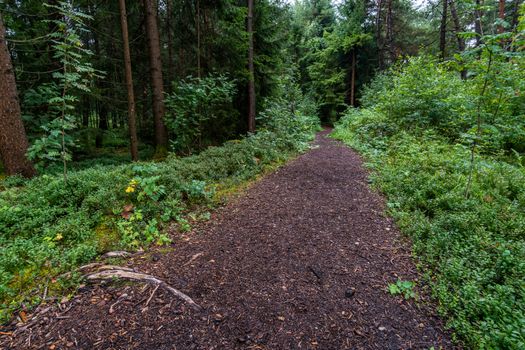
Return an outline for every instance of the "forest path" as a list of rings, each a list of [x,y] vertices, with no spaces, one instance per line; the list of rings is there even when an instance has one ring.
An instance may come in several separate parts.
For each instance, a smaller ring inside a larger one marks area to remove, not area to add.
[[[449,335],[443,331],[442,323],[423,302],[417,304],[389,294],[386,287],[397,279],[416,280],[417,275],[406,240],[402,239],[392,220],[384,215],[384,199],[369,188],[360,157],[352,150],[326,137],[329,130],[318,133],[314,148],[258,182],[243,195],[215,213],[210,221],[200,227],[187,239],[175,243],[173,249],[166,253],[159,252],[130,260],[130,266],[159,277],[186,293],[206,309],[201,312],[193,311],[161,289],[152,294],[153,288],[127,284],[102,287],[85,287],[78,296],[48,314],[42,323],[12,338],[11,346],[19,348],[85,349],[407,349],[452,348]]]

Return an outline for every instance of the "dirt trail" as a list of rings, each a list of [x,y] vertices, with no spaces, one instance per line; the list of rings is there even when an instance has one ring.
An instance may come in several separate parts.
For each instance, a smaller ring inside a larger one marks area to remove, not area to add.
[[[134,285],[87,287],[74,299],[42,315],[38,324],[12,338],[4,337],[0,345],[7,348],[86,349],[398,349],[453,348],[440,320],[432,315],[432,309],[389,294],[385,287],[398,279],[415,280],[417,276],[409,248],[390,219],[384,216],[384,199],[368,188],[367,175],[360,158],[355,152],[327,138],[325,131],[318,135],[315,148],[258,182],[241,197],[220,210],[188,240],[175,242],[173,251],[130,260],[130,265],[141,271],[154,274],[190,296],[206,310],[195,312],[160,289],[150,298],[154,288]]]

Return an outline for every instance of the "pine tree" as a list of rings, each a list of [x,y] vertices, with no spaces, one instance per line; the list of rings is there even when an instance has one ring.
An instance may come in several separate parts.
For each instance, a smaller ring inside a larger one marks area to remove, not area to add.
[[[8,175],[19,174],[26,177],[30,177],[35,176],[36,172],[31,162],[27,159],[26,154],[28,147],[28,143],[24,126],[21,117],[21,113],[11,58],[8,49],[6,39],[6,30],[4,26],[1,13],[0,16],[0,118],[0,152],[1,158],[5,171]]]

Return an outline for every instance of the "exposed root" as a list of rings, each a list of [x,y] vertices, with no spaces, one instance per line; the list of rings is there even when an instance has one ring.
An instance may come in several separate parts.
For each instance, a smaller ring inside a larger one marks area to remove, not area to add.
[[[89,263],[91,264],[83,265],[76,270],[80,271],[93,270],[97,269],[97,272],[105,270],[120,270],[133,272],[134,270],[130,268],[120,266],[112,265],[108,265],[101,263]]]
[[[105,258],[122,258],[132,256],[133,254],[129,252],[125,251],[109,251],[111,252],[107,252],[100,257]]]
[[[183,266],[186,266],[190,264],[205,253],[201,252],[196,254],[195,254],[191,257],[189,261],[184,264]]]
[[[86,279],[91,282],[112,280],[116,278],[141,282],[148,283],[164,288],[180,299],[181,299],[197,311],[201,311],[202,307],[197,304],[190,297],[169,285],[165,282],[151,275],[135,272],[130,269],[112,266],[112,268],[92,273],[85,276]],[[107,265],[102,267],[107,267],[111,265]]]
[[[114,307],[124,300],[128,299],[128,295],[125,293],[121,295],[116,302],[111,305],[109,310],[109,314],[113,314],[115,310],[114,311]]]

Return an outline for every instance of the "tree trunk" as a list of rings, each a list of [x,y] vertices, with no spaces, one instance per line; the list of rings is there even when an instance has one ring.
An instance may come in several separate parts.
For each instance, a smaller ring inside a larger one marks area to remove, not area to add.
[[[168,91],[171,92],[172,83],[175,78],[175,72],[173,54],[173,45],[174,37],[173,39],[172,17],[173,13],[172,0],[166,0],[166,12],[167,10],[166,19],[167,29],[168,41],[167,45],[168,49]]]
[[[446,34],[447,26],[448,4],[448,0],[442,0],[442,13],[440,29],[440,49],[441,59],[445,61],[446,55]]]
[[[355,90],[356,70],[356,54],[355,49],[356,48],[352,49],[352,64],[351,73],[350,102],[351,106],[355,107]]]
[[[377,37],[376,39],[376,43],[378,50],[378,65],[380,70],[383,70],[384,66],[383,45],[381,29],[382,31],[382,20],[381,22],[382,16],[382,8],[383,2],[382,0],[378,0],[378,5],[376,23],[376,33]]]
[[[25,177],[30,177],[35,176],[36,172],[31,162],[27,159],[26,154],[28,147],[28,142],[21,116],[21,112],[17,92],[14,72],[6,40],[6,31],[0,13],[0,119],[0,154],[2,163],[6,174],[10,175],[19,174]]]
[[[480,9],[479,9],[482,4],[482,0],[476,0],[476,8],[474,13],[475,19],[474,21],[476,37],[476,46],[482,45],[482,41],[481,37],[483,36],[483,32],[481,22],[481,18],[482,14]]]
[[[461,53],[464,52],[465,48],[465,43],[464,39],[460,36],[461,31],[462,33],[462,28],[460,22],[457,12],[454,0],[449,0],[450,10],[452,17],[456,36],[458,45],[458,49]]]
[[[120,14],[122,32],[125,70],[125,74],[128,99],[128,126],[130,138],[130,147],[131,157],[133,161],[138,161],[138,149],[136,124],[135,101],[132,76],[131,61],[129,45],[128,26],[125,0],[119,0]]]
[[[163,120],[165,112],[164,99],[164,93],[162,69],[160,42],[157,20],[157,4],[155,0],[144,0],[146,21],[146,32],[148,40],[150,63],[150,70],[152,91],[153,109],[155,132],[155,141],[156,147],[155,158],[164,157],[167,151],[167,132]]]
[[[248,0],[248,9],[247,26],[247,30],[249,37],[248,67],[249,71],[249,76],[248,93],[249,97],[248,120],[248,131],[253,133],[255,130],[256,98],[255,94],[254,63],[254,52],[253,29],[253,14],[254,0]]]
[[[195,21],[196,25],[197,41],[197,77],[201,79],[201,41],[200,20],[200,1],[198,0],[196,2],[196,17]]]
[[[498,16],[500,20],[504,21],[505,19],[505,0],[499,0],[499,11]],[[498,33],[502,33],[506,30],[505,29],[502,25],[498,25]]]
[[[456,9],[454,0],[448,0],[451,14],[453,20],[454,28],[455,33],[458,45],[458,52],[463,53],[465,49],[465,42],[463,38],[462,38],[460,34],[462,31],[462,29]],[[467,77],[467,71],[466,69],[462,69],[460,73],[461,73],[461,77],[464,81]]]
[[[387,0],[387,16],[386,21],[387,31],[386,40],[387,38],[388,49],[390,54],[391,64],[395,62],[397,58],[396,50],[395,47],[394,43],[393,24],[393,11],[392,7],[393,3],[393,0]]]
[[[513,31],[516,30],[519,20],[519,16],[520,0],[514,0],[513,4],[512,17],[511,23],[511,27]]]

